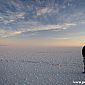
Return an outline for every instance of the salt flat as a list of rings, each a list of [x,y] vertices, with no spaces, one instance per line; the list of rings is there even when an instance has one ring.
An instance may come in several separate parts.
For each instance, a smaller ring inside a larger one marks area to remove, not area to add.
[[[60,47],[40,48],[17,48],[1,47],[0,50],[0,85],[77,85],[72,82],[79,81],[84,81],[85,79],[85,74],[82,74],[83,68],[82,58],[81,51],[81,47]],[[81,84],[77,84],[79,85]]]

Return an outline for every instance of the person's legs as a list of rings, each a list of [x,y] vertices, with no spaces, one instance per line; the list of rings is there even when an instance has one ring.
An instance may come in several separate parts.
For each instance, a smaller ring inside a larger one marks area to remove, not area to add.
[[[84,69],[83,73],[85,73],[85,63],[84,65]]]
[[[83,73],[85,73],[85,58],[83,58],[83,69],[84,69]]]

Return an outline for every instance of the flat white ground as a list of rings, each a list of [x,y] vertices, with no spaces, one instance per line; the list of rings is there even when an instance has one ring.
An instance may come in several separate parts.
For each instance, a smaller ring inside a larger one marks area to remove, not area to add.
[[[81,51],[81,47],[77,47],[73,48],[74,47],[62,48],[64,47],[58,48],[60,47],[52,48],[25,48],[19,49],[21,48],[15,48],[1,47],[0,50],[0,85],[79,85],[81,84],[76,84],[72,82],[79,81],[84,82],[85,84],[85,74],[82,74],[83,69],[83,65]]]

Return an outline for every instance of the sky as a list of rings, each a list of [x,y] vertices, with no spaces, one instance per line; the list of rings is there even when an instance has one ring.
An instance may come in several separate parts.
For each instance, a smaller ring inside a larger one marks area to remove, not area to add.
[[[21,46],[81,46],[85,44],[85,0],[0,0],[0,45]]]

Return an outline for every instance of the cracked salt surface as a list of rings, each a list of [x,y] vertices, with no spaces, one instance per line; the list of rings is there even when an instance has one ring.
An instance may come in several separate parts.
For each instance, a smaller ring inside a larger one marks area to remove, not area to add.
[[[81,47],[71,48],[42,48],[32,49],[26,48],[22,49],[16,48],[15,49],[11,48],[3,48],[3,46],[0,50],[0,85],[74,85],[73,82],[74,81],[84,81],[85,79],[85,75],[83,74],[82,73],[83,69],[82,60],[81,51]]]

